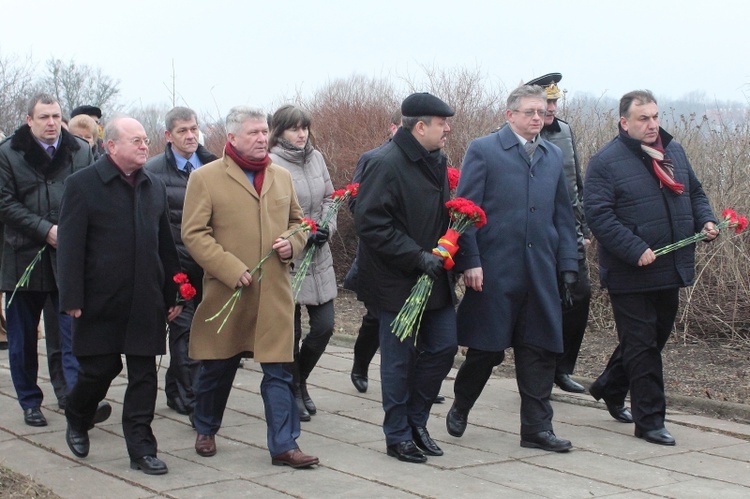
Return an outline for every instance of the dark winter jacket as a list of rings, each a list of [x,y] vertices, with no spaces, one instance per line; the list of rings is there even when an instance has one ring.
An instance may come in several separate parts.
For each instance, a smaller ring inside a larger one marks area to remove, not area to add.
[[[641,149],[640,142],[621,133],[592,157],[587,168],[584,201],[586,219],[599,244],[600,283],[612,293],[628,293],[652,291],[688,286],[692,284],[694,277],[694,245],[658,257],[651,265],[637,267],[638,260],[648,248],[655,250],[699,232],[707,222],[716,220],[705,194],[681,146],[665,130],[659,129],[666,156],[673,161],[676,180],[685,186],[684,194],[679,195],[666,187],[662,188],[653,170],[651,159]]]
[[[0,144],[0,220],[5,224],[2,258],[2,278],[0,282],[0,290],[12,291],[26,268],[45,244],[47,235],[51,228],[58,223],[60,205],[65,183],[71,174],[90,165],[94,161],[89,143],[63,130],[54,156],[50,158],[34,137],[28,125],[23,125],[10,137]],[[28,286],[23,289],[34,291],[56,291],[56,250],[49,245],[42,254],[41,260],[35,265]]]
[[[191,283],[195,286],[199,293],[195,303],[200,302],[200,295],[203,270],[192,258],[183,243],[181,236],[181,228],[185,195],[188,178],[188,173],[178,169],[171,143],[167,143],[164,153],[150,158],[144,168],[163,181],[166,187],[167,197],[169,208],[169,219],[173,237],[178,250],[182,267],[187,274]],[[199,145],[196,153],[203,166],[219,158],[203,147]]]
[[[60,303],[61,310],[82,309],[82,315],[73,321],[73,353],[78,356],[118,353],[145,356],[165,354],[166,310],[176,303],[177,287],[171,278],[180,270],[179,259],[170,228],[165,184],[148,171],[141,170],[137,174],[135,187],[129,184],[106,155],[89,168],[75,174],[67,180],[61,207],[58,245]]]
[[[446,158],[437,151],[428,154],[408,130],[402,128],[395,135],[392,141],[378,150],[366,164],[355,209],[355,223],[360,239],[360,252],[358,286],[358,297],[382,311],[398,312],[421,274],[417,267],[421,251],[431,252],[448,227],[448,212],[445,204],[449,198]],[[440,308],[452,304],[453,290],[448,273],[441,271],[440,277],[434,284],[427,306],[427,310]]]

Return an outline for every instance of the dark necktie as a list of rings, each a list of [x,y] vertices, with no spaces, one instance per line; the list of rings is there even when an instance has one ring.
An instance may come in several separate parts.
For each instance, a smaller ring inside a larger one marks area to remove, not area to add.
[[[46,149],[46,151],[49,156],[49,157],[53,157],[55,153],[55,147],[50,145]]]
[[[189,162],[191,161],[187,161],[185,165],[185,170],[189,176],[194,169],[193,165]]]
[[[527,141],[524,145],[524,148],[528,155],[530,159],[533,159],[533,157],[537,144],[531,141]]]

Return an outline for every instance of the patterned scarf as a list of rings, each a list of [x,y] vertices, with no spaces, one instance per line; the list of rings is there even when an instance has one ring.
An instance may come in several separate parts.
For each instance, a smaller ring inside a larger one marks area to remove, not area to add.
[[[270,158],[266,152],[265,158],[259,161],[250,160],[243,158],[228,140],[225,147],[226,154],[243,170],[254,172],[253,183],[257,193],[260,195],[267,166],[271,163]]]
[[[656,142],[650,145],[641,143],[642,150],[652,158],[652,162],[655,173],[660,182],[661,187],[666,186],[678,195],[681,195],[684,191],[684,185],[675,180],[674,169],[671,159],[665,157],[660,135]]]

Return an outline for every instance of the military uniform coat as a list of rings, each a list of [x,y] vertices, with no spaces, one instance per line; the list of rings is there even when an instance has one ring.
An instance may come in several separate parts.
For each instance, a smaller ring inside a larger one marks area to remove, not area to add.
[[[186,193],[182,225],[182,240],[193,258],[204,270],[204,296],[195,313],[191,330],[190,357],[196,359],[226,359],[244,352],[252,352],[256,362],[291,362],[293,358],[293,325],[294,305],[288,268],[291,260],[283,261],[275,254],[262,265],[262,274],[254,273],[252,285],[243,288],[241,297],[220,333],[216,333],[225,315],[210,322],[205,320],[218,312],[231,296],[243,272],[250,270],[270,251],[275,240],[291,233],[301,223],[302,211],[294,192],[291,174],[283,168],[272,163],[267,168],[260,196],[244,172],[232,159],[225,155],[220,159],[191,172]],[[308,235],[305,230],[292,235],[293,258],[301,252]]]
[[[487,225],[479,229],[471,228],[460,238],[456,264],[460,270],[478,267],[483,269],[483,292],[468,289],[458,309],[458,339],[460,345],[487,351],[502,351],[512,345],[513,333],[522,299],[527,298],[525,330],[521,339],[525,344],[537,346],[553,352],[562,352],[562,315],[557,277],[560,271],[578,271],[575,223],[563,169],[562,155],[560,149],[541,138],[532,162],[508,124],[498,132],[472,141],[465,155],[457,196],[468,198],[483,208],[487,216]]]
[[[176,303],[177,287],[171,278],[180,270],[178,253],[170,229],[166,190],[163,182],[145,170],[138,171],[135,186],[130,186],[108,156],[104,156],[92,165],[68,178],[62,200],[58,237],[58,257],[60,304],[62,310],[82,309],[82,316],[73,320],[73,354],[81,356],[121,353],[131,355],[152,356],[165,354],[166,310]]]

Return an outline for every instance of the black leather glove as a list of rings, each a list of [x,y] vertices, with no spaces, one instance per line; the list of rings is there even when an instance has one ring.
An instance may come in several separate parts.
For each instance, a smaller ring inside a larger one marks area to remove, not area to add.
[[[570,309],[573,305],[573,291],[577,285],[578,281],[578,273],[571,271],[563,271],[560,276],[559,283],[559,287],[561,302],[564,309]]]
[[[310,234],[308,238],[308,242],[315,245],[319,247],[326,243],[328,241],[330,234],[329,228],[325,227],[318,227],[316,231]]]
[[[417,268],[422,272],[434,280],[437,280],[440,274],[441,269],[443,269],[443,258],[423,250],[420,254]]]

